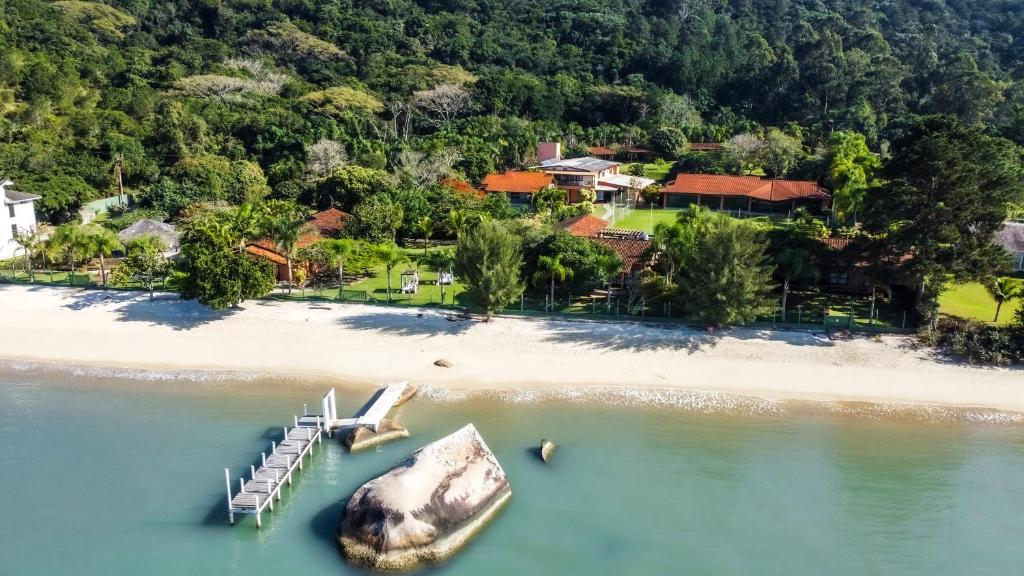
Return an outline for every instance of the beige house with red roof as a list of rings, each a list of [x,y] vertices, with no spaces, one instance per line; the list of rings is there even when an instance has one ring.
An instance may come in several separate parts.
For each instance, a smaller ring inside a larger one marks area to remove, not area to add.
[[[741,176],[698,174],[679,174],[675,179],[661,189],[663,207],[685,207],[691,205],[705,206],[713,210],[738,211],[755,214],[786,214],[802,206],[817,212],[828,209],[831,204],[831,195],[814,181],[774,180],[750,176]]]

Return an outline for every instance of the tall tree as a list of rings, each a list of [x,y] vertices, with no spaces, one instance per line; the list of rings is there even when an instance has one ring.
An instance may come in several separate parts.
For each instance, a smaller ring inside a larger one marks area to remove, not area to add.
[[[681,294],[687,310],[695,319],[713,325],[750,323],[760,316],[771,312],[774,307],[770,296],[772,268],[765,253],[765,244],[761,232],[751,224],[716,214],[710,221],[706,234],[698,238],[693,251],[688,252],[679,275]]]
[[[841,221],[851,220],[855,221],[864,201],[864,197],[868,189],[874,182],[875,175],[881,164],[879,157],[868,149],[865,136],[851,131],[839,131],[832,134],[827,141],[826,148],[824,184],[833,193],[833,208],[837,218]]]
[[[522,294],[523,286],[520,276],[522,265],[522,258],[518,240],[499,223],[492,221],[486,221],[460,236],[456,251],[455,268],[466,288],[465,295],[472,305],[483,311],[488,322],[494,313],[515,301]]]
[[[796,164],[803,154],[803,149],[801,141],[777,129],[768,129],[760,155],[760,159],[766,175],[771,178],[784,178]]]
[[[918,282],[920,295],[939,293],[949,277],[959,281],[982,280],[999,272],[1006,266],[1006,254],[990,240],[1002,226],[1010,204],[1021,200],[1024,181],[1021,150],[1007,140],[986,134],[983,130],[963,124],[949,116],[926,117],[907,129],[903,137],[893,143],[893,156],[880,171],[883,184],[870,189],[865,202],[865,228],[876,235],[874,261],[897,263]]]

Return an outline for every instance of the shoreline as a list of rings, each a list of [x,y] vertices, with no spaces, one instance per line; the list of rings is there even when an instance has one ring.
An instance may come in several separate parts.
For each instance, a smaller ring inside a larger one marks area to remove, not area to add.
[[[936,407],[1024,413],[1024,371],[1012,368],[979,368],[943,361],[912,347],[908,336],[886,336],[833,342],[818,334],[735,328],[712,336],[691,329],[628,322],[501,317],[492,322],[450,321],[438,310],[346,304],[314,304],[267,301],[246,302],[241,310],[217,313],[192,302],[169,299],[150,302],[145,294],[0,284],[0,359],[66,368],[89,367],[96,372],[141,370],[187,374],[264,375],[301,381],[342,380],[347,387],[373,387],[387,381],[402,380],[459,393],[526,391],[548,396],[569,390],[615,390],[668,391],[755,398],[771,402],[802,401]],[[432,365],[440,357],[452,361],[451,369]]]

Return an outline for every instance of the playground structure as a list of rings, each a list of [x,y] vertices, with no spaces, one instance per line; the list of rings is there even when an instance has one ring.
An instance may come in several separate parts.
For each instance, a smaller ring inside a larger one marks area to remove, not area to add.
[[[452,285],[454,280],[452,271],[449,267],[449,270],[445,271],[438,271],[438,277],[437,284],[443,286]]]
[[[417,270],[407,270],[401,273],[401,287],[402,293],[409,294],[415,294],[418,292],[419,278]]]

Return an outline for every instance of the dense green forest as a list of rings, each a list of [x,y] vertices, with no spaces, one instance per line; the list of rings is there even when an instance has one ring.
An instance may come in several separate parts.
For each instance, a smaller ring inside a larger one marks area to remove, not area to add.
[[[425,184],[450,168],[473,183],[491,170],[527,164],[538,138],[554,138],[570,144],[662,143],[680,134],[690,141],[717,141],[742,133],[781,127],[811,151],[833,131],[857,131],[872,150],[883,152],[915,115],[947,113],[990,132],[1024,144],[1024,11],[1015,0],[717,0],[419,0],[110,0],[106,3],[71,0],[0,0],[0,175],[16,180],[20,189],[44,195],[40,211],[54,223],[72,218],[83,202],[113,193],[112,163],[122,157],[126,187],[153,209],[171,216],[196,200],[242,201],[267,196],[296,199],[313,207],[334,202],[351,211],[344,183],[324,183],[333,167],[347,163]]]

